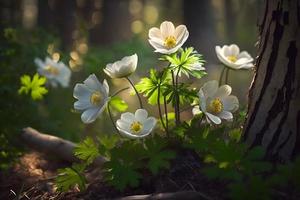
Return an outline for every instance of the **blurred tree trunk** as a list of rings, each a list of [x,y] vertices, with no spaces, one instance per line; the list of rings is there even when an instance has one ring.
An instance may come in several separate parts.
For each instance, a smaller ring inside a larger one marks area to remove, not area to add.
[[[128,7],[129,7],[129,0],[103,0],[103,11],[102,15],[103,17],[102,24],[95,26],[95,28],[91,29],[91,36],[90,40],[92,44],[109,44],[113,42],[125,40],[131,38],[131,18]]]
[[[280,159],[287,160],[292,158],[300,152],[300,55],[300,14],[300,0],[294,0],[286,1],[284,0],[266,0],[266,4],[264,13],[259,24],[260,28],[260,37],[258,55],[256,62],[256,72],[249,94],[249,102],[248,115],[245,126],[245,131],[244,140],[252,147],[258,145],[262,145],[267,151],[267,158],[274,160]]]
[[[190,35],[188,41],[187,40],[188,45],[193,44],[197,51],[204,55],[206,60],[211,61],[215,59],[215,55],[213,50],[216,45],[216,37],[215,23],[211,1],[187,0],[183,0],[184,16],[184,23],[187,27],[189,31]]]
[[[236,22],[237,14],[234,9],[233,2],[232,0],[225,0],[224,3],[225,21],[226,26],[226,31],[227,39],[228,43],[234,43],[236,40]]]

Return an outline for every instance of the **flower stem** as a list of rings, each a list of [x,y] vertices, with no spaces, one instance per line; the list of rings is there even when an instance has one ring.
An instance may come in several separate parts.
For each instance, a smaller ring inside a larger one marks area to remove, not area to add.
[[[160,85],[158,85],[158,92],[157,99],[157,103],[159,114],[160,120],[163,127],[166,133],[167,133],[166,125],[165,124],[163,120],[161,109],[160,104]]]
[[[169,135],[168,120],[168,116],[167,105],[166,96],[164,96],[164,108],[165,114],[166,126],[166,130],[167,136],[169,139]]]
[[[177,105],[177,88],[175,82],[174,72],[175,71],[171,70],[172,78],[172,82],[174,90],[175,88],[174,92],[175,102],[174,107],[175,117],[175,121],[176,125],[179,125],[178,117],[178,113],[177,108],[178,110]]]
[[[225,76],[225,84],[228,84],[229,70],[231,69],[227,68]]]
[[[221,85],[223,76],[226,68],[224,65],[220,75],[219,80],[219,85]]]
[[[133,88],[134,89],[139,101],[140,106],[141,110],[143,107],[141,98],[139,94],[132,81],[127,77],[126,78]]]
[[[125,87],[127,88],[124,88],[120,90],[119,90],[112,95],[111,97],[113,97],[126,90],[130,88],[129,87]]]
[[[179,80],[178,82],[179,74],[181,66],[180,65],[176,74],[176,80],[175,82],[177,94],[176,92],[176,99],[177,109],[178,115],[177,113],[178,120],[177,118],[178,122],[179,125],[180,121],[180,103],[178,91],[178,84]]]
[[[114,127],[118,133],[120,135],[121,135],[118,129],[117,128],[117,127],[113,119],[112,114],[110,109],[110,105],[108,102],[107,106],[107,110],[111,121]]]

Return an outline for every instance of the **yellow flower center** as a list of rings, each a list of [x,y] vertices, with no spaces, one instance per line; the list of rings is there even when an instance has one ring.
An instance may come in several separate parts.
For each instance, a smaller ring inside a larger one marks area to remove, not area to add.
[[[165,46],[170,49],[171,48],[175,47],[176,43],[176,38],[173,36],[169,36],[165,38],[164,46]]]
[[[93,92],[90,98],[90,102],[94,105],[99,105],[102,101],[103,99],[101,93],[98,91],[94,91],[96,92]]]
[[[47,65],[44,69],[46,72],[52,75],[58,75],[59,74],[59,70],[56,68],[50,65]]]
[[[139,134],[143,128],[143,126],[139,121],[135,121],[131,124],[130,129],[134,134]]]
[[[227,59],[233,63],[235,63],[237,61],[237,57],[232,55],[233,56],[227,56]]]
[[[217,114],[223,111],[223,104],[219,98],[216,98],[212,100],[209,105],[208,108],[209,111],[215,114]]]

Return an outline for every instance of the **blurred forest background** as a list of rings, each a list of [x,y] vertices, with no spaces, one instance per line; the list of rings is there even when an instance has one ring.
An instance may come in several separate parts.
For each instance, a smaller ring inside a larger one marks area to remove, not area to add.
[[[214,79],[218,80],[222,67],[219,63],[215,54],[215,46],[235,43],[255,57],[257,36],[257,29],[256,24],[261,4],[259,0],[207,0],[203,1],[195,0],[0,0],[0,7],[0,93],[1,97],[0,102],[0,165],[17,151],[13,146],[18,146],[19,141],[18,134],[23,127],[31,126],[43,132],[50,133],[74,141],[78,141],[87,135],[114,132],[112,127],[107,122],[107,117],[104,113],[97,122],[86,126],[80,121],[80,114],[73,111],[73,104],[75,100],[72,96],[74,85],[84,80],[91,73],[95,73],[101,81],[104,78],[108,79],[112,91],[122,88],[127,84],[125,80],[110,80],[102,71],[106,64],[118,60],[125,56],[137,53],[139,57],[138,69],[132,78],[136,84],[141,77],[147,75],[149,67],[163,67],[162,63],[157,61],[158,54],[153,53],[154,49],[148,43],[148,30],[166,20],[171,21],[176,25],[185,24],[190,34],[185,46],[193,46],[200,54],[204,55],[208,76],[199,82],[193,79],[189,80],[194,83],[194,87],[200,88],[204,81]],[[24,74],[32,75],[36,73],[36,67],[33,61],[36,57],[44,58],[47,56],[62,61],[70,67],[72,71],[71,83],[69,88],[50,88],[49,92],[43,100],[35,102],[28,96],[19,95],[17,92],[20,86],[20,77]],[[230,71],[229,83],[233,88],[233,93],[239,97],[242,106],[246,106],[248,88],[254,72],[241,70],[237,72]],[[129,111],[135,110],[137,104],[135,97],[130,97],[126,92],[122,94],[125,101],[129,103]],[[185,115],[190,116],[190,112]]]

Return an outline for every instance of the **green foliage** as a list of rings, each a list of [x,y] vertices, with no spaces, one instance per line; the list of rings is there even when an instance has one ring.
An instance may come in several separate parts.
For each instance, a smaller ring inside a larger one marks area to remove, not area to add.
[[[69,167],[57,170],[59,174],[55,181],[58,191],[67,191],[71,188],[76,187],[74,186],[78,185],[80,190],[85,190],[86,179],[84,175],[85,165],[86,164],[73,164],[72,167]]]
[[[193,47],[188,47],[190,48],[181,49],[179,54],[173,54],[169,56],[165,56],[164,60],[165,59],[169,61],[171,65],[170,64],[170,69],[174,70],[175,75],[176,74],[178,73],[179,75],[182,73],[189,77],[189,75],[193,76],[199,79],[206,75],[206,72],[197,70],[195,69],[195,65],[198,65],[203,66],[204,62],[205,62],[201,55],[196,52]]]
[[[87,164],[91,164],[94,160],[96,158],[100,155],[98,150],[97,143],[96,145],[92,138],[88,137],[85,140],[80,143],[75,147],[74,152],[75,156],[76,156],[80,159],[84,160]]]
[[[110,106],[112,106],[116,111],[123,112],[127,110],[128,106],[126,102],[119,97],[117,96],[115,96],[111,98],[109,102]]]
[[[140,158],[142,158],[143,147],[140,144],[132,142],[123,142],[122,146],[111,149],[110,154],[111,156],[109,161],[103,164],[105,169],[104,176],[106,181],[117,189],[122,191],[128,186],[133,187],[137,187],[142,176],[138,171],[142,164]]]
[[[154,69],[151,69],[150,72],[149,78],[142,78],[140,82],[135,85],[136,88],[139,93],[143,93],[145,97],[149,98],[148,99],[148,103],[152,105],[156,105],[157,104],[158,94],[159,96],[161,104],[163,101],[163,95],[167,96],[169,95],[165,93],[170,86],[171,78],[170,73],[167,73],[167,71],[160,72],[160,73]],[[160,96],[159,93],[159,89],[160,91]]]
[[[153,138],[155,139],[148,139],[145,144],[146,146],[145,154],[146,154],[148,162],[147,166],[154,175],[155,175],[162,169],[168,169],[170,166],[170,160],[175,158],[176,155],[174,151],[166,149],[167,143],[165,139],[157,137]]]
[[[20,79],[22,85],[20,89],[18,91],[19,94],[24,94],[22,93],[28,94],[31,90],[31,96],[33,100],[38,100],[42,99],[44,95],[48,93],[48,91],[44,86],[44,85],[47,80],[45,77],[39,77],[39,76],[36,72],[31,81],[31,77],[28,75],[23,75]]]

